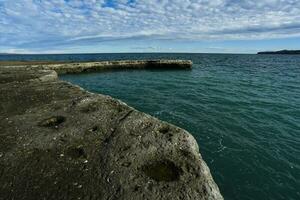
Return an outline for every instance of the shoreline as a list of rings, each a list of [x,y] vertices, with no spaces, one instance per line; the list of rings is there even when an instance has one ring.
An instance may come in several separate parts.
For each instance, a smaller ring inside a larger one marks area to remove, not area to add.
[[[202,158],[196,141],[192,135],[185,130],[136,110],[121,101],[105,95],[92,93],[70,83],[59,80],[58,75],[67,69],[59,70],[59,65],[39,65],[35,66],[6,66],[0,67],[0,103],[0,126],[3,133],[0,147],[1,181],[0,192],[4,198],[29,199],[55,198],[82,199],[87,196],[92,196],[96,199],[143,199],[203,199],[222,200],[223,198],[211,175],[210,170]],[[164,63],[168,67],[188,62],[175,62],[157,62],[149,66],[156,67]],[[82,65],[67,65],[68,70],[78,72],[84,72]],[[108,66],[112,66],[124,69],[124,62],[109,62]],[[102,70],[102,67],[93,68],[94,64],[89,63],[85,68]],[[131,68],[142,68],[148,65],[138,66],[134,64]],[[146,61],[139,61],[142,65]]]

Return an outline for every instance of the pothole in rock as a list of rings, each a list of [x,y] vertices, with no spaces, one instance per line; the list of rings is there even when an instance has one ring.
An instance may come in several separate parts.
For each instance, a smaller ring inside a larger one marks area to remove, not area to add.
[[[74,159],[81,158],[86,158],[86,153],[83,147],[81,146],[77,146],[79,147],[71,147],[67,149],[66,154],[70,157]]]
[[[61,124],[66,121],[66,118],[62,116],[53,116],[55,117],[51,117],[40,122],[39,125],[39,126],[46,127],[54,127],[56,128]]]
[[[159,132],[164,134],[169,132],[170,128],[168,125],[162,125],[164,126],[160,127]]]
[[[179,180],[180,177],[183,171],[172,162],[168,160],[163,160],[161,161],[156,161],[149,164],[144,165],[142,168],[143,172],[149,177],[157,181],[161,181],[170,182]]]

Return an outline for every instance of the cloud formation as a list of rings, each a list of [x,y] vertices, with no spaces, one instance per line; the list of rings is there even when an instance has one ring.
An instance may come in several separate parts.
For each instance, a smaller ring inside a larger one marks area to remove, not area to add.
[[[300,0],[294,0],[171,0],[12,0],[0,0],[0,46],[24,49],[46,48],[77,45],[91,45],[107,41],[135,39],[181,40],[211,40],[264,39],[300,36]]]

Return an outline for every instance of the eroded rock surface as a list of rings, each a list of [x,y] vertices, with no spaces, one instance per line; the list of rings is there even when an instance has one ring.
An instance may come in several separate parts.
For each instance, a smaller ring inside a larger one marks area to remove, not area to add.
[[[209,199],[213,200],[223,199],[216,184],[213,180],[209,170],[199,153],[198,146],[194,138],[184,130],[145,114],[134,109],[119,101],[108,96],[90,93],[77,86],[58,80],[55,71],[48,70],[35,70],[23,67],[0,67],[0,168],[0,199],[124,199],[153,199],[175,199]]]

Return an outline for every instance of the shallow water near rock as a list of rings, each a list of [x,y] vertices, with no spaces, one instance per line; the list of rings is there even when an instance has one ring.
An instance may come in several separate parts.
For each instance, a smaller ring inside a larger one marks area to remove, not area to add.
[[[93,54],[91,55],[50,55],[11,57],[11,59],[36,60],[70,60],[83,61],[129,59],[191,59],[194,63],[192,70],[133,70],[70,75],[60,76],[61,79],[74,83],[92,92],[106,94],[122,100],[137,109],[184,128],[193,134],[199,144],[201,153],[211,170],[213,176],[225,199],[300,199],[300,60],[300,56],[276,55],[227,55],[205,54]]]

